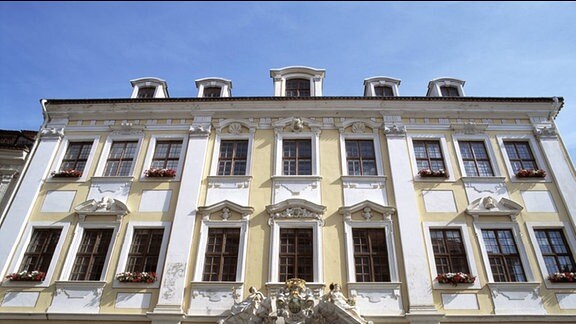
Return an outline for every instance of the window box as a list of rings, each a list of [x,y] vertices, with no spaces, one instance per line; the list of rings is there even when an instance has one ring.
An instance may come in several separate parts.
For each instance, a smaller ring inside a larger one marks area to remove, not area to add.
[[[51,174],[52,177],[57,178],[63,178],[67,177],[74,178],[78,178],[82,176],[82,172],[78,171],[74,169],[70,169],[70,170],[57,171],[53,171]]]
[[[476,277],[466,273],[459,272],[457,273],[443,273],[439,274],[436,278],[439,284],[440,283],[446,284],[447,283],[452,284],[455,286],[460,283],[463,284],[471,284],[475,282]]]
[[[115,278],[120,282],[133,283],[152,283],[156,281],[157,280],[157,276],[155,272],[123,272],[116,274]]]
[[[521,178],[542,178],[546,177],[546,171],[542,169],[519,169],[516,173],[516,177]]]
[[[576,282],[576,273],[574,272],[558,272],[550,275],[549,275],[548,279],[552,282]]]
[[[5,277],[11,281],[43,281],[45,277],[46,273],[44,272],[36,271],[27,272],[26,270],[18,273],[11,273]]]
[[[427,177],[440,177],[447,178],[449,177],[448,173],[444,170],[440,169],[440,170],[435,171],[428,169],[420,169],[418,173],[420,177],[424,178]]]
[[[172,169],[162,169],[152,168],[145,171],[146,178],[147,177],[174,177],[176,174],[176,170]]]

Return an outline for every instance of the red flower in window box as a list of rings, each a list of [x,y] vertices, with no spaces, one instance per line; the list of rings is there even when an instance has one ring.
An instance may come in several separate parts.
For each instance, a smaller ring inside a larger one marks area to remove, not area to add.
[[[476,276],[473,276],[469,274],[461,272],[457,272],[459,273],[445,273],[439,274],[436,278],[439,284],[440,283],[449,283],[454,285],[455,286],[459,283],[469,284],[475,282]]]
[[[576,273],[574,272],[556,272],[558,273],[550,274],[548,278],[551,282],[576,282]]]
[[[116,274],[115,278],[120,282],[135,283],[152,283],[156,281],[157,280],[157,276],[155,272],[123,272]]]
[[[55,171],[54,170],[51,174],[52,177],[72,177],[77,178],[82,176],[82,172],[72,169],[69,170]]]
[[[145,171],[145,175],[148,177],[174,177],[176,174],[176,170],[172,169],[151,168]]]
[[[43,281],[45,277],[46,273],[38,271],[33,271],[27,272],[29,271],[25,270],[18,273],[12,273],[6,276],[6,278],[12,281]]]
[[[521,178],[542,178],[546,177],[546,171],[542,169],[536,169],[538,170],[532,169],[519,169],[516,173],[516,177]]]
[[[442,177],[447,178],[448,176],[447,172],[446,171],[442,169],[435,171],[434,171],[430,169],[420,169],[418,173],[420,177]]]

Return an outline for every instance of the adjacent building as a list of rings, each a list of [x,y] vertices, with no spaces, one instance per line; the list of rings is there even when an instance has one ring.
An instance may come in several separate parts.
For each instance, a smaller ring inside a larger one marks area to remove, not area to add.
[[[231,80],[220,78],[197,79],[197,98],[170,98],[166,81],[152,77],[132,80],[132,95],[125,99],[44,99],[45,121],[28,167],[0,230],[0,267],[5,278],[0,287],[0,320],[4,323],[68,322],[143,323],[323,323],[574,322],[576,318],[576,199],[576,174],[554,123],[563,105],[563,98],[502,98],[465,96],[463,80],[443,77],[430,81],[425,97],[400,96],[400,80],[388,77],[365,78],[363,96],[323,97],[325,70],[297,66],[271,70],[273,97],[233,97]]]

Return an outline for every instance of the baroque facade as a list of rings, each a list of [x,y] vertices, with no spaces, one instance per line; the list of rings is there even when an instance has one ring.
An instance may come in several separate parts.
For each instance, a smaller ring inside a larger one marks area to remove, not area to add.
[[[323,97],[324,70],[305,67],[271,69],[274,97],[233,97],[231,80],[216,78],[197,79],[198,96],[194,98],[170,98],[166,82],[156,78],[133,79],[131,98],[42,100],[45,117],[32,157],[0,229],[0,260],[4,279],[0,288],[0,320],[4,323],[69,322],[144,323],[328,323],[573,322],[576,317],[576,234],[576,179],[574,169],[553,122],[563,106],[563,98],[512,98],[466,97],[462,79],[442,78],[431,80],[425,97],[399,96],[400,79],[377,77],[365,79],[363,97]]]

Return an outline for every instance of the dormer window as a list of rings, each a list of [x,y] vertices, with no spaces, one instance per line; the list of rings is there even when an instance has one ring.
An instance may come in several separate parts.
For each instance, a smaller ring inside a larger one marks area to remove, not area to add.
[[[398,88],[400,84],[401,80],[388,77],[373,77],[364,80],[364,96],[369,97],[394,97],[399,95]]]
[[[458,88],[453,86],[441,86],[440,88],[442,97],[459,97],[460,95],[458,91]]]
[[[202,79],[195,80],[196,86],[198,89],[198,98],[211,98],[226,97],[230,97],[231,95],[232,82],[229,80],[221,78],[206,78]]]
[[[429,82],[428,86],[428,90],[426,96],[433,97],[464,97],[464,92],[463,88],[465,81],[453,78],[438,78]]]
[[[131,98],[135,99],[148,98],[169,98],[167,84],[165,80],[149,77],[151,78],[145,78],[135,79],[130,81],[133,87]]]
[[[156,89],[155,87],[141,87],[143,88],[139,88],[137,98],[153,98],[155,93]]]
[[[208,88],[204,88],[204,97],[221,97],[221,88],[219,87],[206,87]]]
[[[286,96],[289,97],[309,97],[310,95],[310,80],[304,79],[291,79],[286,81]]]
[[[325,74],[325,70],[317,69],[301,66],[293,66],[279,69],[274,69],[270,70],[270,75],[273,79],[274,87],[274,96],[299,97],[311,97],[322,96],[323,81]]]

